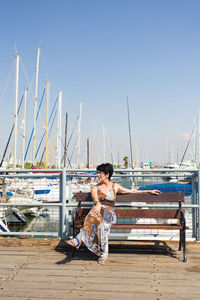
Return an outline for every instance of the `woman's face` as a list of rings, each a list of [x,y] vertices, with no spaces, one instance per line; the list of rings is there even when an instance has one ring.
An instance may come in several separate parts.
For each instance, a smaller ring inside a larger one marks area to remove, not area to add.
[[[100,183],[101,183],[105,181],[106,180],[108,180],[109,176],[109,174],[105,174],[104,172],[99,171],[97,172],[98,180]]]

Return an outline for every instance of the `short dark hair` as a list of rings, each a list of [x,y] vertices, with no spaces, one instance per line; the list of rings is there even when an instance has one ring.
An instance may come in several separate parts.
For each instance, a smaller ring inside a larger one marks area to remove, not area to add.
[[[109,174],[109,181],[113,173],[113,168],[112,164],[108,163],[104,163],[102,164],[98,166],[97,165],[97,169],[96,167],[97,171],[103,172],[105,175],[108,174]]]

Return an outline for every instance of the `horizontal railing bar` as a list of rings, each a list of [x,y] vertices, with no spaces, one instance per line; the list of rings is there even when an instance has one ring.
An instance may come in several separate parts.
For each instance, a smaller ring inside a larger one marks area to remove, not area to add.
[[[28,172],[31,173],[29,172],[34,173],[58,173],[62,172],[62,169],[0,169],[0,173],[6,173],[4,172],[9,173],[7,172],[12,173],[23,173],[21,172],[26,173]]]
[[[135,203],[133,202],[129,204],[124,204],[124,202],[120,204],[115,204],[115,207],[121,207],[119,206],[125,207],[123,206],[138,207],[140,206],[145,207],[161,207],[168,208],[175,207],[179,207],[178,205],[174,204],[169,205],[165,204],[149,204]],[[19,203],[21,204],[11,203],[1,203],[0,206],[5,207],[17,206],[36,207],[46,207],[50,206],[54,207],[58,206],[59,207],[63,205],[60,203],[44,203],[40,205],[41,204],[27,204]],[[196,204],[182,204],[182,207],[185,208],[197,208],[200,207]],[[65,208],[76,208],[79,206],[76,204],[66,204]],[[87,203],[83,204],[82,202],[82,206],[87,207],[91,207],[94,205],[91,203]]]
[[[135,174],[129,175],[131,174],[127,175],[129,174],[122,174],[118,175],[114,175],[111,177],[131,177],[129,178],[136,177],[169,177],[167,176],[176,177],[183,177],[188,176],[186,177],[191,177],[194,175],[192,174]]]
[[[59,178],[60,176],[60,174],[54,174],[56,175],[50,174],[41,174],[43,175],[39,174],[22,174],[16,175],[16,174],[14,175],[0,175],[0,178],[32,178],[30,179],[35,178],[48,178],[53,176]]]
[[[16,203],[12,202],[14,203],[0,203],[0,207],[2,206],[6,207],[4,206],[19,206],[34,207],[46,207],[50,206],[54,207],[59,206],[57,207],[62,206],[62,203],[40,203],[42,204],[38,203],[35,204],[31,203]]]
[[[120,169],[114,169],[114,172],[136,172],[134,171],[141,172],[150,172],[167,171],[171,172],[175,171],[182,172],[186,171],[189,172],[196,172],[199,170],[197,169],[190,169],[172,168],[174,169],[168,168],[154,168],[150,169],[134,168],[135,169],[127,168],[122,168]],[[10,172],[17,173],[23,172],[42,173],[58,173],[63,171],[63,169],[0,169],[0,173]],[[66,172],[75,172],[77,173],[82,172],[86,173],[87,172],[97,172],[97,170],[95,169],[66,169]]]
[[[171,175],[167,174],[130,174],[132,175],[128,174],[124,174],[116,175],[115,174],[111,177],[114,178],[124,178],[141,177],[146,177],[144,178],[149,177],[147,178],[152,177],[169,177],[167,176],[176,177],[191,177],[194,175],[192,174],[169,174]],[[93,177],[97,177],[97,175],[76,175],[78,174],[72,175],[70,174],[69,176],[67,173],[67,177],[76,178],[82,177],[83,178]]]
[[[182,174],[174,174],[176,173],[170,174],[166,173],[166,174],[128,174],[113,175],[112,178],[124,178],[141,177],[145,177],[143,178],[149,177],[147,178],[154,177],[186,177],[186,176],[191,178],[195,175],[193,174],[186,174],[188,173]],[[26,174],[21,174],[19,175],[0,175],[0,178],[16,178],[27,179],[32,178],[30,179],[38,178],[36,179],[45,178],[49,178],[53,176],[48,174],[40,175],[35,175],[31,174],[25,175]],[[90,178],[94,177],[94,178],[98,176],[96,175],[88,175],[82,174],[84,175],[72,174],[68,174],[67,173],[66,178],[78,178],[83,177],[81,178],[86,178],[90,177]],[[60,175],[52,175],[55,177],[59,179]]]
[[[176,168],[172,169],[168,168],[160,168],[146,169],[138,168],[132,169],[128,169],[122,168],[124,169],[114,169],[114,172],[128,172],[126,173],[135,172],[179,172],[198,172],[198,169],[186,169]],[[48,173],[52,175],[52,174],[59,175],[58,173],[60,173],[64,170],[62,169],[47,169],[49,170],[43,169],[0,169],[0,173],[31,173]],[[82,173],[93,172],[97,172],[97,170],[95,169],[66,169],[66,172]]]
[[[124,206],[133,207],[159,207],[168,208],[179,207],[179,205],[173,204],[149,204],[143,203],[145,204],[140,203],[136,203],[132,202],[129,204],[124,204],[124,201],[123,203],[115,204],[115,207],[126,207]],[[47,203],[35,204],[17,203],[0,203],[0,207],[22,206],[31,207],[50,207],[50,206],[54,207],[58,207],[62,206],[62,203]],[[182,208],[197,208],[199,207],[198,204],[181,204]],[[76,208],[79,206],[75,203],[70,203],[72,204],[66,204],[65,207],[68,208]],[[85,207],[91,207],[94,205],[91,203],[82,203],[82,206]]]
[[[48,232],[50,233],[46,232],[0,232],[0,236],[3,235],[5,236],[10,235],[15,236],[13,235],[23,236],[27,236],[25,235],[30,236],[53,236],[58,237],[58,234],[55,232]]]

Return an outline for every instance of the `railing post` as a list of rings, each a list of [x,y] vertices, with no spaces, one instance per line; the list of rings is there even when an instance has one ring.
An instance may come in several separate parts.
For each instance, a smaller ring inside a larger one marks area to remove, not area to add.
[[[196,196],[197,191],[196,184],[197,179],[197,175],[195,172],[192,177],[191,188],[192,186],[192,203],[193,205],[197,203],[196,202],[197,194]],[[196,217],[196,209],[194,208],[192,208],[192,236],[193,238],[197,238],[197,234]],[[195,176],[194,178],[194,174],[196,174]]]
[[[67,220],[66,219],[66,170],[65,168],[61,171],[60,178],[60,195],[59,200],[60,198],[60,203],[62,204],[59,208],[59,237],[63,239],[67,238],[66,237]]]
[[[197,241],[200,241],[200,168],[199,166],[198,173],[198,203],[197,216],[198,228]]]
[[[72,232],[73,225],[72,227],[73,219],[73,211],[72,207],[69,207],[67,212],[68,226],[67,234],[67,238],[72,238],[73,236],[73,230]],[[69,205],[72,204],[72,177],[70,177],[68,183],[68,203]]]

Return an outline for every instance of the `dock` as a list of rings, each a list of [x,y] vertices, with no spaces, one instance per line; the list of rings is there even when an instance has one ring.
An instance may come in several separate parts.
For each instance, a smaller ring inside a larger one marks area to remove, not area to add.
[[[63,241],[58,239],[16,238],[0,238],[0,299],[40,300],[83,299],[124,299],[173,300],[181,300],[200,299],[200,243],[196,242],[187,242],[187,250],[188,262],[182,263],[182,251],[178,252],[178,243],[174,242],[167,242],[155,245],[150,243],[144,244],[137,242],[120,242],[116,245],[110,242],[110,250],[109,257],[105,265],[98,265],[96,257],[87,250],[83,248],[77,254],[73,260],[71,256],[71,249],[66,247]]]

